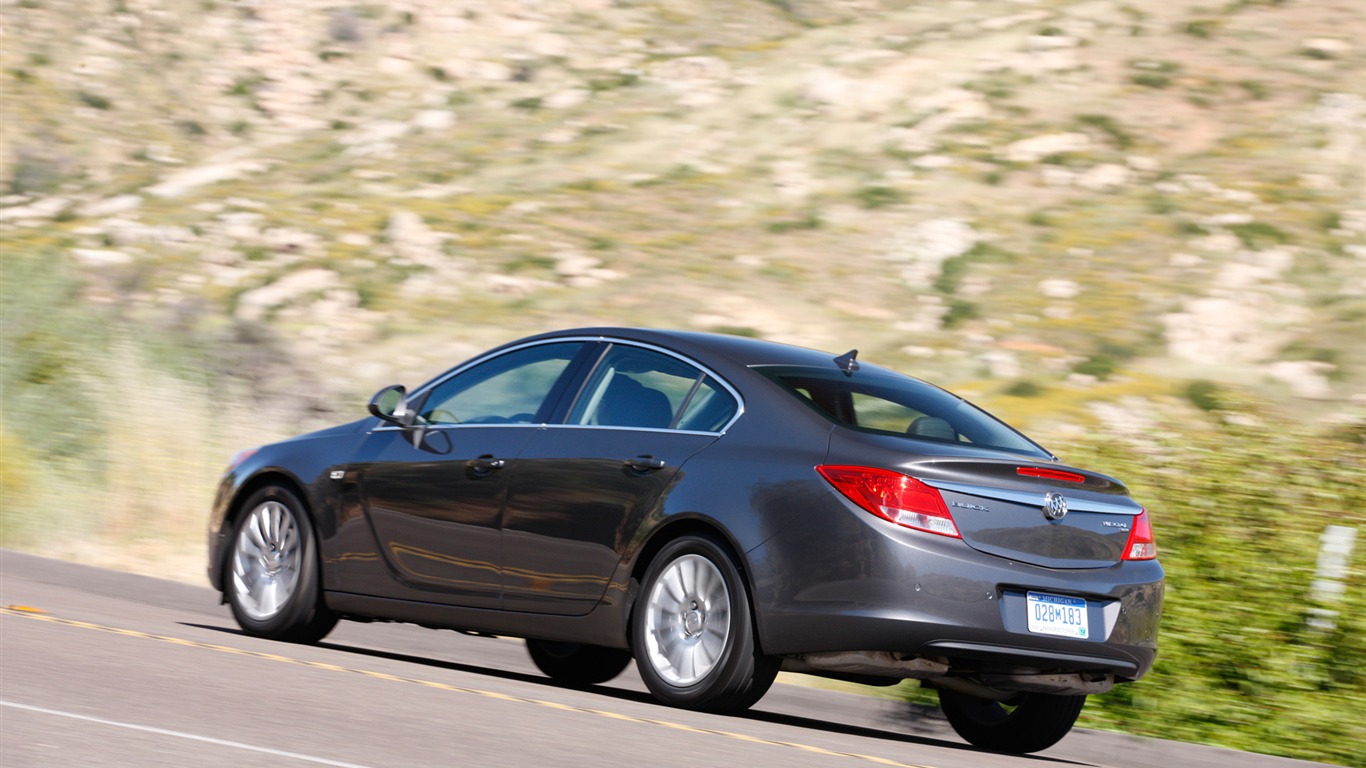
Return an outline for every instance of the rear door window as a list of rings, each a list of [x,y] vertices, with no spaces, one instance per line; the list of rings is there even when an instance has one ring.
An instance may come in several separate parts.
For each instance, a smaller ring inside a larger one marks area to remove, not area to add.
[[[718,432],[725,428],[738,412],[738,401],[713,378],[697,367],[676,357],[655,350],[615,343],[599,361],[568,417],[567,423],[577,425]]]

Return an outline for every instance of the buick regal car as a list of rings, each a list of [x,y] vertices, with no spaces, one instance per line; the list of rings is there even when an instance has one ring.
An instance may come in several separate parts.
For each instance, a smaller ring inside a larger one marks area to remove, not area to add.
[[[881,684],[913,678],[936,690],[947,720],[966,741],[992,751],[1031,752],[1049,747],[1070,730],[1088,696],[1143,677],[1154,661],[1164,585],[1148,514],[1117,479],[1060,463],[1048,450],[962,398],[918,379],[840,355],[746,338],[690,332],[597,328],[542,334],[501,346],[451,369],[411,391],[394,385],[377,392],[364,419],[237,454],[219,488],[209,528],[209,576],[245,633],[293,642],[318,642],[339,620],[388,621],[523,638],[538,669],[562,684],[584,686],[609,681],[634,660],[649,691],[665,704],[715,712],[741,711],[761,699],[780,669]]]

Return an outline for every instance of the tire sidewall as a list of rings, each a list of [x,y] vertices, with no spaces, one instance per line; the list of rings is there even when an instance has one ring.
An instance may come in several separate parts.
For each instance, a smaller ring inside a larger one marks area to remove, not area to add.
[[[254,492],[243,505],[234,523],[228,556],[225,560],[223,577],[224,589],[236,621],[248,634],[275,639],[287,639],[299,628],[310,624],[319,608],[318,566],[314,530],[303,504],[292,491],[278,486],[269,486]],[[300,537],[300,558],[298,579],[294,589],[285,602],[285,606],[272,617],[265,619],[254,619],[241,606],[233,570],[239,540],[246,522],[256,508],[272,500],[286,507],[294,518]]]
[[[685,708],[702,709],[718,698],[730,695],[741,683],[736,678],[747,677],[754,660],[755,651],[748,593],[741,574],[726,549],[710,537],[691,535],[670,542],[654,557],[644,576],[640,593],[631,617],[631,637],[639,672],[647,687],[656,698],[667,704]],[[664,679],[655,669],[650,659],[646,625],[646,615],[648,599],[660,575],[677,559],[686,555],[699,555],[710,561],[722,575],[730,599],[730,623],[719,661],[703,679],[686,686],[677,686]]]

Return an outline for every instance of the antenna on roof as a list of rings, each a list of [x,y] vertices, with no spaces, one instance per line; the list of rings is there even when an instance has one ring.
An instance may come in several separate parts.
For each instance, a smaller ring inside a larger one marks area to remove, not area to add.
[[[843,355],[834,358],[834,362],[840,370],[844,372],[846,376],[852,377],[853,372],[859,369],[860,366],[856,359],[858,353],[858,349],[853,349]]]

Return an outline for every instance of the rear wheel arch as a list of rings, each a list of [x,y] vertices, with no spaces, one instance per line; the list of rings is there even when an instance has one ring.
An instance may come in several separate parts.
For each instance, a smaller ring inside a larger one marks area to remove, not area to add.
[[[741,550],[721,526],[701,518],[689,518],[670,522],[653,532],[637,554],[629,576],[632,584],[630,603],[627,608],[626,617],[628,625],[636,606],[639,585],[649,567],[662,549],[672,542],[685,536],[698,535],[712,538],[725,548],[738,570],[752,608],[754,604],[754,588],[747,561],[741,554]]]
[[[675,526],[654,540],[658,547],[642,553],[640,572],[627,618],[631,649],[645,685],[658,701],[673,706],[720,713],[740,712],[758,701],[770,687],[778,671],[779,659],[765,655],[759,645],[752,586],[734,543],[717,528],[704,524]]]

